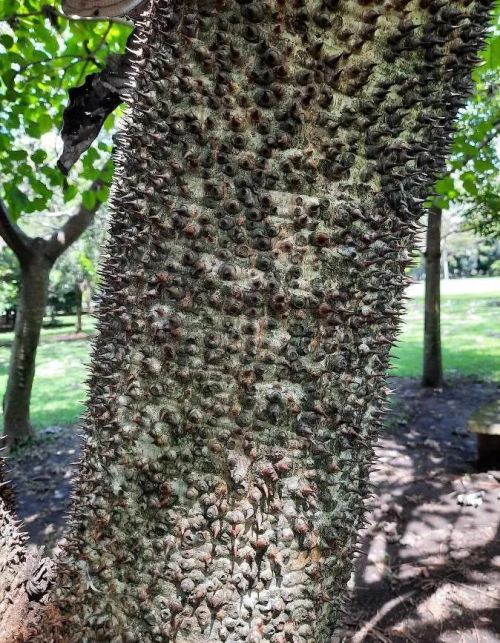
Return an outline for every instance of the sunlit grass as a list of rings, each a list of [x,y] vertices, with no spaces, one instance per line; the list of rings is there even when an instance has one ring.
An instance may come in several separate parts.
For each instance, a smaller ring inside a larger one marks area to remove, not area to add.
[[[57,327],[44,328],[42,332],[42,340],[37,353],[36,375],[32,393],[31,416],[34,427],[69,424],[75,423],[82,412],[85,393],[83,382],[86,376],[85,364],[88,360],[90,342],[86,339],[63,341],[54,341],[55,335],[66,336],[74,333],[74,316],[57,317],[59,323]],[[1,333],[0,338],[0,393],[2,397],[6,386],[10,351],[8,345],[12,339],[13,333]],[[94,328],[94,319],[84,314],[82,319],[84,332],[90,334]]]
[[[442,282],[441,323],[443,361],[445,376],[462,375],[489,379],[500,380],[500,278],[487,279],[453,280]],[[393,350],[393,355],[400,359],[393,359],[392,375],[419,377],[421,373],[423,354],[423,290],[421,285],[412,288],[415,296],[408,301],[406,313],[399,338],[400,342],[399,346]]]
[[[465,280],[461,283],[443,284],[444,295],[442,299],[442,335],[445,376],[461,375],[500,381],[500,279],[484,280]],[[84,381],[86,376],[85,364],[88,360],[90,342],[86,339],[55,341],[55,335],[66,336],[74,332],[74,317],[62,317],[60,327],[43,329],[42,342],[37,353],[37,370],[33,392],[31,416],[35,427],[75,423],[82,412],[85,395]],[[409,300],[400,338],[400,344],[392,353],[400,359],[393,359],[392,375],[417,377],[421,376],[423,327],[423,308],[422,289],[413,288],[413,297]],[[12,339],[12,333],[1,333],[0,338],[0,395],[4,392],[7,379],[9,352],[8,345]],[[89,334],[94,330],[94,320],[88,316],[83,316],[84,331]]]
[[[46,318],[42,332],[42,341],[56,336],[73,334],[75,331],[75,327],[76,319],[75,315],[66,315],[62,316],[57,316],[55,325],[50,325],[50,319]],[[82,333],[89,334],[93,332],[95,327],[95,319],[90,315],[84,314],[82,317]],[[0,346],[7,345],[13,340],[14,333],[12,332],[4,332],[0,333]]]

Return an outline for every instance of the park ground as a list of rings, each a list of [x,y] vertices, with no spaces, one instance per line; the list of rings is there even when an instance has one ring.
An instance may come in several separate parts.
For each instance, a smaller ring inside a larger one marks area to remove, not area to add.
[[[362,550],[350,584],[350,599],[345,620],[333,640],[340,643],[494,643],[500,641],[500,471],[476,471],[476,444],[466,425],[472,412],[499,396],[500,372],[500,279],[478,279],[443,283],[442,322],[446,386],[437,390],[424,389],[419,385],[422,351],[422,285],[411,286],[399,347],[395,350],[390,386],[394,391],[385,426],[377,446],[377,465],[372,474],[373,489],[366,526],[360,541]],[[33,414],[38,429],[35,444],[14,454],[9,463],[18,494],[18,509],[33,543],[45,544],[50,550],[62,533],[73,473],[80,455],[80,440],[74,423],[81,410],[82,384],[93,322],[87,316],[82,335],[74,336],[69,317],[58,327],[45,329],[39,355]],[[6,376],[9,335],[0,335],[0,378]]]

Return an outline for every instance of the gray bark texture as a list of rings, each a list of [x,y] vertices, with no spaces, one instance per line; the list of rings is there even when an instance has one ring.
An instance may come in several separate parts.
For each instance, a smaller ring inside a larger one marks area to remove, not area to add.
[[[477,0],[383,0],[254,0],[157,0],[139,30],[128,121],[123,133],[112,202],[114,211],[99,310],[99,336],[94,345],[85,451],[53,597],[53,613],[32,641],[97,642],[328,642],[338,619],[364,512],[372,450],[385,402],[384,379],[399,318],[407,265],[421,211],[419,205],[446,154],[453,118],[469,86],[470,73],[487,18],[487,4]]]
[[[422,382],[424,386],[433,387],[442,386],[443,378],[440,321],[440,293],[441,259],[441,229],[442,211],[437,207],[429,211],[426,241],[425,264],[426,268],[425,283],[424,328],[424,354]]]

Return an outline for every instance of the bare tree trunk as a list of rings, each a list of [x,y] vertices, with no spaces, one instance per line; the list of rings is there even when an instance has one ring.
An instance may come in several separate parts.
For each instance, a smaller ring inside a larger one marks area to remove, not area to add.
[[[10,218],[6,207],[0,199],[0,234],[4,240],[15,253],[21,268],[21,276],[20,303],[17,309],[14,340],[12,348],[7,387],[3,401],[4,415],[4,434],[8,447],[30,437],[33,431],[30,421],[30,401],[35,369],[36,354],[48,296],[49,274],[55,261],[84,231],[90,224],[99,205],[97,200],[91,210],[87,210],[82,204],[76,212],[68,218],[62,227],[54,232],[50,238],[32,238],[25,234]],[[103,182],[98,178],[90,188],[95,189]]]
[[[82,286],[84,285],[76,281],[75,286],[75,293],[76,311],[76,315],[75,332],[78,333],[82,332]]]
[[[446,235],[442,241],[441,254],[441,261],[443,273],[443,279],[448,281],[450,277],[449,274],[448,251],[447,237]]]
[[[9,370],[8,383],[4,398],[4,433],[8,447],[16,442],[20,442],[32,436],[33,432],[30,420],[30,400],[35,371],[36,354],[48,297],[49,275],[52,264],[43,253],[34,250],[30,258],[21,268],[21,277],[20,300],[17,313]]]
[[[442,213],[439,208],[431,208],[428,214],[425,260],[426,270],[425,284],[424,325],[424,353],[422,382],[424,386],[433,387],[440,387],[443,382],[440,319],[440,297],[441,247],[441,223]]]

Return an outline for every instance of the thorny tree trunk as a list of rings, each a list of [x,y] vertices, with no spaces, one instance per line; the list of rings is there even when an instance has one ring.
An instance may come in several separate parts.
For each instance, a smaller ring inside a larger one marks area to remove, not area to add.
[[[30,421],[30,401],[35,369],[36,354],[48,296],[49,276],[52,263],[36,246],[35,241],[30,258],[21,267],[21,287],[10,360],[8,382],[3,402],[4,408],[4,430],[7,446],[28,438],[34,433]]]
[[[41,616],[46,618],[47,614],[43,607],[47,601],[47,588],[53,578],[53,565],[49,560],[42,557],[42,552],[32,548],[29,554],[25,545],[27,537],[19,531],[18,526],[7,509],[2,497],[0,495],[0,643],[10,643],[24,639],[28,635],[29,629],[36,624]]]
[[[62,620],[46,625],[36,641],[190,641],[327,642],[339,613],[363,512],[373,440],[382,414],[388,350],[396,331],[405,281],[404,272],[430,175],[440,169],[458,99],[464,95],[486,17],[485,3],[476,1],[398,0],[379,2],[345,0],[259,1],[157,0],[142,30],[127,132],[122,141],[108,260],[105,265],[98,340],[95,345],[85,454],[54,599]]]
[[[441,227],[442,211],[438,208],[429,209],[426,241],[425,264],[426,268],[425,283],[424,330],[424,353],[422,382],[424,386],[435,387],[442,386],[443,380],[440,322],[440,284],[441,262]]]

